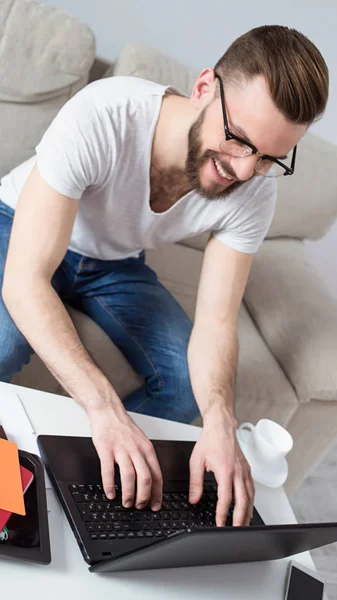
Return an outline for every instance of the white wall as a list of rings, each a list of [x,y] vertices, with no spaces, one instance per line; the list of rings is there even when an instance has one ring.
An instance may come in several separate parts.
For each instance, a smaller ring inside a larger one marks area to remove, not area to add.
[[[337,144],[337,0],[262,0],[243,0],[226,2],[222,0],[45,0],[48,4],[70,12],[88,24],[95,33],[97,41],[97,53],[112,60],[116,58],[124,45],[130,41],[145,41],[192,67],[201,68],[213,65],[235,38],[253,27],[265,24],[281,24],[298,29],[319,47],[328,65],[330,72],[330,97],[326,113],[321,121],[312,127],[312,131]],[[328,282],[337,297],[337,223],[325,238],[317,242],[308,242],[308,247],[323,276]],[[309,174],[316,177],[324,177],[324,173]]]

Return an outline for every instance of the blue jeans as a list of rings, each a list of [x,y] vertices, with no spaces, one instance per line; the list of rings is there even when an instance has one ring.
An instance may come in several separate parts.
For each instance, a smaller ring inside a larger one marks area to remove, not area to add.
[[[125,356],[132,367],[145,381],[144,387],[122,400],[126,409],[140,413],[187,423],[191,422],[200,414],[191,387],[187,362],[187,348],[192,326],[190,321],[180,306],[168,291],[159,282],[156,275],[145,263],[144,252],[139,258],[105,261],[89,258],[69,250],[52,278],[52,285],[62,301],[91,317],[107,334]],[[33,349],[15,325],[0,296],[0,380],[9,382],[14,373],[20,371],[23,364],[29,362]],[[14,211],[0,200],[0,285],[2,290],[3,275]]]

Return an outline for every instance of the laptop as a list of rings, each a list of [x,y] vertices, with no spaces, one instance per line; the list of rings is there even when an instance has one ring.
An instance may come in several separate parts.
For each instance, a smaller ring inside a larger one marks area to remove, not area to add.
[[[232,527],[233,505],[230,507],[225,527],[215,527],[215,513],[217,497],[217,486],[213,473],[204,473],[204,492],[201,500],[196,506],[188,503],[189,477],[189,461],[195,442],[152,440],[163,475],[163,503],[160,511],[155,512],[147,508],[140,510],[123,508],[121,500],[121,486],[118,465],[115,472],[116,498],[111,501],[105,496],[101,479],[99,458],[90,437],[79,437],[40,435],[38,441],[42,459],[59,498],[82,554],[91,572],[110,572],[178,567],[211,565],[279,559],[337,541],[337,523],[320,523],[300,525],[265,525],[255,507],[250,526]]]

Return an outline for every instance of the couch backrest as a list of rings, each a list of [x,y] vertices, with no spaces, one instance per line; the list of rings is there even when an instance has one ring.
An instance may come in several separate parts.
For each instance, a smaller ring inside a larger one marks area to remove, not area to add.
[[[34,154],[34,149],[45,131],[63,104],[87,83],[90,68],[95,58],[95,41],[93,33],[87,26],[71,15],[33,0],[0,0],[0,128],[1,134],[0,177],[12,168]]]
[[[309,238],[314,239],[323,236],[337,217],[337,146],[322,139],[308,132],[299,145],[295,174],[290,177],[282,177],[278,179],[278,199],[276,213],[267,237],[282,237]],[[143,43],[129,43],[124,48],[118,58],[115,65],[110,74],[137,76],[164,84],[170,84],[183,93],[187,95],[191,93],[198,71],[190,68]],[[207,233],[182,243],[202,249],[208,238]]]

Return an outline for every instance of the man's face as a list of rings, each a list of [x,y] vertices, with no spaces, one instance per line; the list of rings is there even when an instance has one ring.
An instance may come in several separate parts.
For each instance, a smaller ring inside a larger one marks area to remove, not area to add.
[[[188,152],[186,162],[186,172],[192,186],[204,197],[209,200],[223,198],[257,174],[254,168],[260,156],[254,155],[243,158],[234,157],[222,151],[219,146],[225,139],[223,116],[220,97],[213,100],[209,100],[203,107],[201,99],[201,109],[198,117],[190,129],[188,139]],[[259,76],[247,82],[226,87],[225,94],[228,124],[231,132],[252,143],[260,152],[274,157],[291,156],[292,150],[307,130],[307,125],[300,125],[288,122],[275,106],[269,94],[264,78]],[[227,142],[222,146],[225,150]]]

